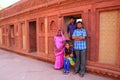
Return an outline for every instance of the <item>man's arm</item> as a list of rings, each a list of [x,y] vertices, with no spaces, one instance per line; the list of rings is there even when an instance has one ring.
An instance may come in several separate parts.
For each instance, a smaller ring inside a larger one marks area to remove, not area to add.
[[[75,40],[85,40],[85,37],[82,37],[72,36],[72,39]]]
[[[76,36],[76,32],[74,30],[72,37],[73,40],[85,40],[87,35],[86,32],[86,30],[83,31],[83,36]]]

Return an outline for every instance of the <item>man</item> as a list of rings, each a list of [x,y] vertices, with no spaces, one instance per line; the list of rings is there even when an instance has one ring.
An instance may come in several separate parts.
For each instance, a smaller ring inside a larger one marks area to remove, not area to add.
[[[72,40],[72,36],[73,32],[77,27],[75,20],[75,18],[74,17],[70,17],[70,22],[67,27],[67,32],[70,37],[69,36],[70,40]]]
[[[77,25],[75,21],[76,21],[74,17],[71,16],[70,18],[70,22],[67,27],[67,32],[69,36],[70,41],[69,39],[69,41],[71,45],[72,48],[73,45],[73,41],[72,36],[75,29],[77,29]],[[75,60],[76,57],[74,49],[73,52],[73,57]]]
[[[86,60],[86,35],[87,37],[86,31],[83,27],[83,23],[82,22],[78,22],[77,24],[77,28],[78,29],[74,30],[72,37],[72,38],[74,41],[74,47],[76,55],[76,62],[75,69],[75,73],[80,73],[80,76],[83,77],[85,72]]]

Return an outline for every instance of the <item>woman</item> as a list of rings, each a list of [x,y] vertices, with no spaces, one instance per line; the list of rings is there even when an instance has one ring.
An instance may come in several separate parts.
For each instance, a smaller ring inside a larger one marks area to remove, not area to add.
[[[56,58],[54,68],[57,69],[61,69],[63,67],[64,57],[64,50],[65,38],[61,30],[58,30],[55,36],[54,35],[54,40],[55,46],[54,53]]]

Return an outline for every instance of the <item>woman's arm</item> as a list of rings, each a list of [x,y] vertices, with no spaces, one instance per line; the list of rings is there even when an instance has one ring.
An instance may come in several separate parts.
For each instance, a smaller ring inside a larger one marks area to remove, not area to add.
[[[66,58],[65,53],[64,51],[64,58]]]

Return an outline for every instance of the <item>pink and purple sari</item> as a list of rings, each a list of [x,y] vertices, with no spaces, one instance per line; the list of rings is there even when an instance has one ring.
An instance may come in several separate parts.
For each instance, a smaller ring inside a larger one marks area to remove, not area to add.
[[[57,33],[54,37],[54,41],[56,48],[54,49],[55,59],[56,57],[54,67],[56,69],[61,69],[63,67],[64,59],[64,48],[65,38],[61,30],[61,37],[59,36],[57,36]],[[58,34],[58,31],[57,32]]]

